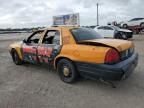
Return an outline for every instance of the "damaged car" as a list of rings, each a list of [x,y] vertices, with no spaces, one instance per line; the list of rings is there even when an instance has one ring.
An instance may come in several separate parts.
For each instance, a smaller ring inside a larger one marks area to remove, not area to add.
[[[27,38],[22,41],[14,43],[10,45],[10,53],[15,64],[17,65],[21,65],[26,62],[32,63],[35,64],[45,64],[48,66],[54,66],[54,67],[57,71],[59,75],[61,80],[67,83],[71,83],[77,81],[80,75],[81,76],[86,78],[95,79],[100,79],[112,81],[120,81],[120,80],[128,78],[133,71],[137,65],[138,61],[138,54],[135,52],[134,47],[134,43],[130,41],[125,40],[113,39],[105,39],[98,34],[95,30],[89,28],[75,27],[49,27],[49,28],[42,30],[38,30],[34,32]]]

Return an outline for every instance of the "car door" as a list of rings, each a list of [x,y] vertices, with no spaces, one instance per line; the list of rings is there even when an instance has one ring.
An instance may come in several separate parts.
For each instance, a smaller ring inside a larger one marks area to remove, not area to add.
[[[40,30],[38,31],[37,31],[33,33],[32,34],[32,35],[27,38],[29,39],[26,39],[22,46],[22,50],[23,56],[24,61],[27,61],[31,63],[38,63],[37,52],[37,50],[38,44],[42,35],[43,31],[44,30]]]
[[[138,20],[140,19],[137,18],[135,18],[129,21],[128,22],[128,26],[137,26],[138,24]]]
[[[104,26],[104,31],[105,29],[104,36],[104,37],[111,38],[115,37],[114,36],[114,29],[113,28],[108,26]]]
[[[143,22],[144,18],[137,18],[137,20],[135,22],[134,26],[141,26],[139,25]]]
[[[105,31],[103,26],[99,26],[101,27],[98,27],[94,30],[97,32],[103,37],[105,36]]]
[[[40,63],[52,64],[54,60],[55,57],[60,53],[61,47],[61,31],[59,30],[47,30],[41,42],[41,44],[39,44],[38,49],[38,58]]]

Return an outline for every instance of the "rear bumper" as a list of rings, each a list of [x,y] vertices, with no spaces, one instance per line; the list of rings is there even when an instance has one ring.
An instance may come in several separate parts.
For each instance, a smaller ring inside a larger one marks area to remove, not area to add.
[[[79,72],[81,76],[92,79],[102,79],[106,80],[117,81],[119,80],[128,78],[135,68],[137,66],[138,62],[138,54],[136,53],[134,54],[129,58],[128,59],[116,64],[111,65],[103,64],[94,64],[88,63],[76,62],[76,65]]]

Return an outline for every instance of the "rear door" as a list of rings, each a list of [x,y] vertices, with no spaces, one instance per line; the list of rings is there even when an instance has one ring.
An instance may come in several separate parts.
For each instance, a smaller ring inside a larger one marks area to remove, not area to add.
[[[29,38],[28,36],[28,38],[24,44],[22,45],[22,49],[23,57],[24,61],[27,61],[31,63],[38,63],[37,54],[37,50],[40,39],[43,33],[43,30],[39,30],[41,31],[37,31],[33,33],[32,34]]]
[[[61,47],[61,30],[57,29],[53,29],[51,30],[47,30],[41,42],[38,47],[38,59],[40,63],[52,64],[54,60],[55,57],[60,53]]]

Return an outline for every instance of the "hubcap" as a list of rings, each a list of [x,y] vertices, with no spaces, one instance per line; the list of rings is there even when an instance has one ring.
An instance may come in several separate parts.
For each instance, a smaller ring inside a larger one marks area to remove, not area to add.
[[[122,36],[125,40],[126,36],[124,33]]]
[[[64,67],[63,72],[64,76],[67,76],[65,77],[69,76],[70,72],[68,68],[69,67]]]

